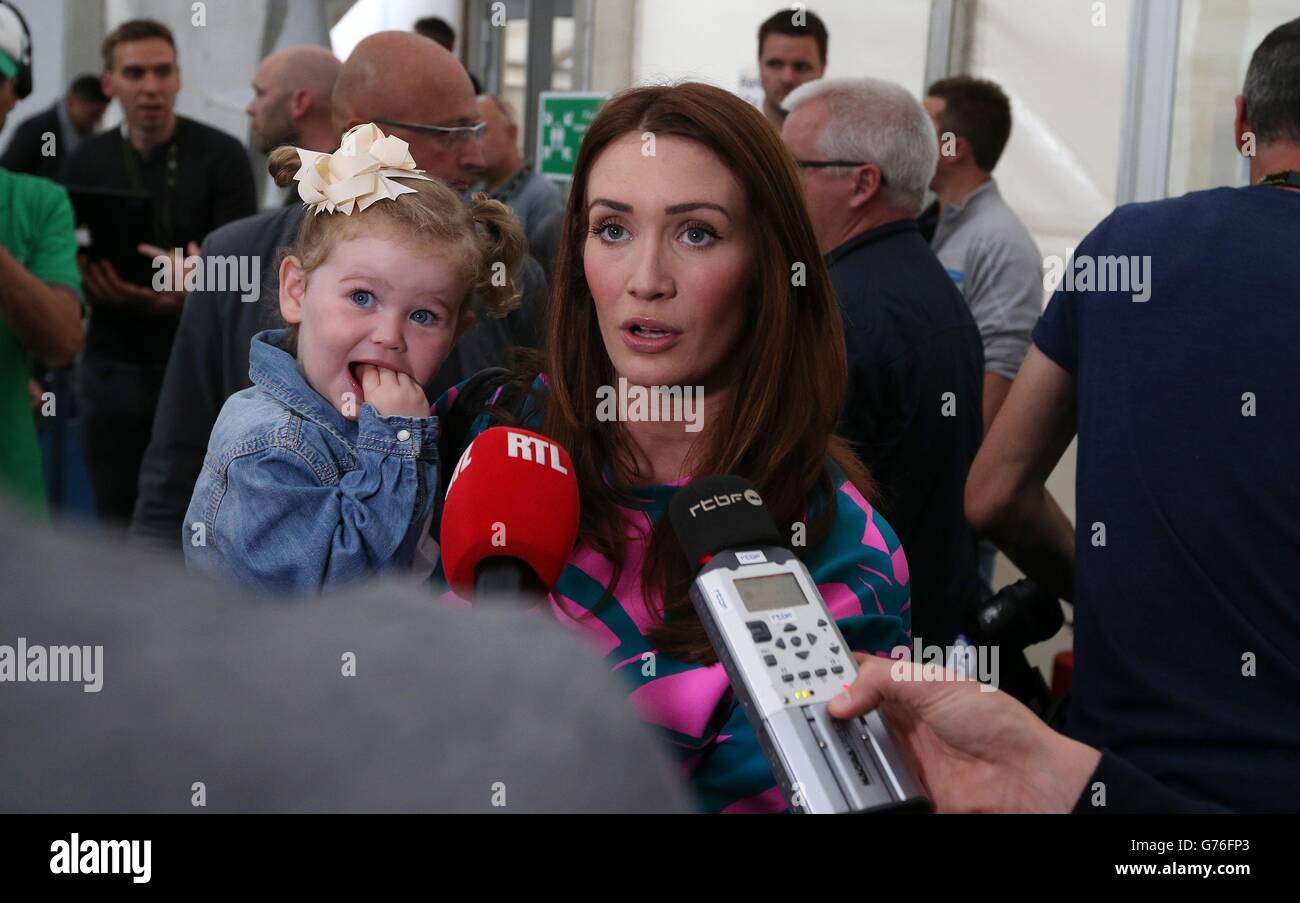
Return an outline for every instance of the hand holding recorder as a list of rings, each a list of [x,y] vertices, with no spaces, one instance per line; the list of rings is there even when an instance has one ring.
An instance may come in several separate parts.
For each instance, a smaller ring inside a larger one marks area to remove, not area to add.
[[[854,680],[858,667],[806,566],[784,545],[760,496],[746,480],[731,475],[699,478],[677,493],[669,509],[673,525],[691,563],[701,567],[690,597],[773,771],[795,813],[839,813],[928,808],[928,802],[879,713],[869,712],[844,721],[830,717],[828,701]]]

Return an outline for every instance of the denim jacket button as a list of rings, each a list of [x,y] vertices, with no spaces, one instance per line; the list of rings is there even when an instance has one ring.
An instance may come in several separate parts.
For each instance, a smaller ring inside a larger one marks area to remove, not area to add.
[[[407,429],[402,429],[397,432],[396,437],[399,441],[404,442],[410,439],[411,434]]]

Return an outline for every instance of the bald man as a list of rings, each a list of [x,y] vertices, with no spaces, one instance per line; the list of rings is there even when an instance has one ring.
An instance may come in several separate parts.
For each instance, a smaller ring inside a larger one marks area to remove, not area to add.
[[[326,47],[304,45],[286,48],[268,56],[255,71],[252,85],[254,96],[245,109],[250,121],[253,144],[261,153],[267,153],[276,147],[287,144],[322,152],[330,152],[338,145],[339,133],[332,122],[332,94],[342,64]]]
[[[473,131],[480,121],[472,83],[461,62],[438,44],[411,32],[389,32],[374,34],[358,44],[336,82],[333,100],[334,122],[340,133],[360,123],[376,122],[385,133],[394,134],[408,142],[412,156],[419,166],[462,193],[480,181],[485,164],[479,138]]]
[[[209,234],[202,250],[203,255],[253,257],[260,260],[262,283],[256,303],[242,303],[240,290],[193,292],[186,302],[165,377],[150,444],[142,466],[131,536],[180,551],[179,541],[191,534],[182,521],[205,456],[208,438],[222,405],[230,395],[249,386],[249,344],[255,332],[280,325],[276,252],[292,243],[305,211],[297,204],[236,221]],[[461,192],[480,181],[485,164],[475,128],[479,121],[472,83],[458,60],[436,43],[412,32],[380,32],[361,41],[339,71],[332,97],[332,117],[336,135],[359,123],[376,122],[383,131],[407,141],[416,165]],[[519,281],[523,297],[521,307],[503,320],[482,315],[460,341],[426,391],[431,401],[451,386],[487,367],[503,365],[509,345],[535,346],[546,295],[545,279],[539,265],[529,257]]]

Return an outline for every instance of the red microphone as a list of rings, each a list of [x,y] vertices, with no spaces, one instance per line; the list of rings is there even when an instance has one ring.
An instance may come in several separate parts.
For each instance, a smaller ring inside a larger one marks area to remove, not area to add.
[[[478,435],[463,453],[449,481],[442,517],[440,540],[444,571],[452,591],[465,598],[487,594],[543,596],[555,587],[577,540],[579,517],[579,495],[571,461],[565,449],[546,437],[517,427],[494,427]]]

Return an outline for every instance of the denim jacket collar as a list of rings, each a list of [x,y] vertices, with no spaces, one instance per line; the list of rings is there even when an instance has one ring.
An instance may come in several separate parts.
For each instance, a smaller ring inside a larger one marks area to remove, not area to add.
[[[340,441],[350,447],[357,445],[358,423],[345,417],[308,384],[295,358],[281,347],[288,333],[287,328],[262,330],[252,338],[250,346],[250,378],[253,383],[300,416],[335,435]]]

